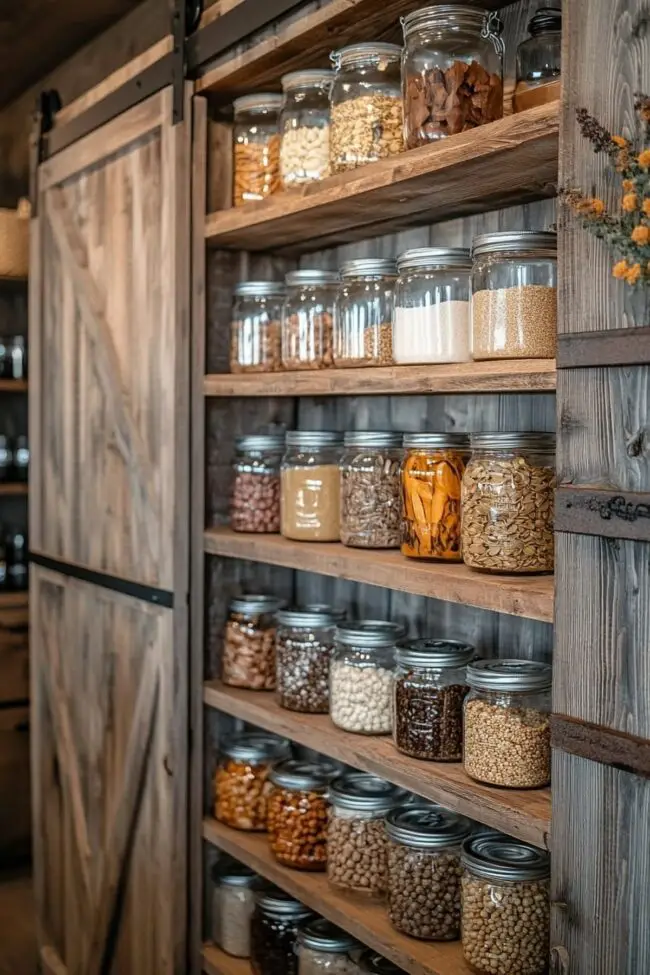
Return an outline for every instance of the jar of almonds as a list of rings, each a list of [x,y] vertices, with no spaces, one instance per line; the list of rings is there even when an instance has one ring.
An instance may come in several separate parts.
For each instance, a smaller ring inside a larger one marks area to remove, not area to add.
[[[326,869],[327,849],[328,802],[327,795],[330,783],[339,771],[339,766],[326,762],[319,763],[290,760],[276,765],[270,773],[270,780],[273,786],[268,808],[268,831],[271,850],[277,860],[285,866],[310,871],[322,871]]]
[[[276,681],[276,663],[275,650],[276,628],[275,614],[283,606],[283,601],[272,595],[245,594],[231,600],[224,634],[222,664],[222,679],[224,684],[255,690],[274,690]]]
[[[279,117],[282,101],[282,95],[271,93],[261,93],[241,97],[234,101],[233,157],[233,204],[237,207],[248,202],[261,200],[280,189],[280,142]]]
[[[268,779],[272,765],[288,757],[289,747],[286,741],[270,734],[256,733],[243,733],[233,738],[222,746],[221,753],[215,776],[215,816],[217,820],[233,828],[249,831],[265,831],[267,827],[267,801],[272,788]]]
[[[318,181],[328,177],[330,169],[330,112],[329,97],[333,76],[333,71],[314,69],[293,72],[282,77],[283,103],[280,121],[281,135],[280,162],[281,177],[284,189]]]

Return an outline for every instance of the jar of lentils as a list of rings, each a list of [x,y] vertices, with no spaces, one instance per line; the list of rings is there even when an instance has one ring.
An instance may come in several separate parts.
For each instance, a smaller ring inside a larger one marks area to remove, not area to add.
[[[251,919],[251,965],[254,975],[298,975],[298,958],[296,952],[296,943],[298,927],[315,916],[312,911],[283,891],[275,889],[260,894]]]
[[[547,853],[506,836],[480,834],[465,840],[462,851],[462,945],[465,958],[472,970],[480,975],[545,975],[548,969],[550,910],[550,861]]]
[[[401,553],[407,557],[449,562],[461,562],[461,485],[467,457],[469,453],[469,437],[465,434],[443,433],[404,434],[403,443],[405,450],[401,471],[403,512],[401,543]]]
[[[470,821],[441,807],[426,803],[414,804],[393,809],[386,817],[386,830],[388,838],[388,904],[390,921],[401,932],[415,938],[442,941],[456,940],[460,934],[461,886],[460,850],[462,842],[471,833],[472,825]]]
[[[230,525],[234,531],[265,533],[276,533],[280,531],[280,467],[285,441],[284,435],[250,435],[236,439],[236,454],[233,466],[234,476],[231,497]]]
[[[217,820],[232,828],[249,831],[265,831],[267,827],[267,801],[272,788],[268,779],[273,764],[288,758],[289,748],[285,741],[269,734],[255,733],[244,733],[233,738],[222,746],[221,754],[215,776],[215,815]]]
[[[283,282],[267,282],[245,281],[236,285],[233,294],[231,321],[230,369],[234,374],[272,372],[281,368],[281,314],[286,288]]]
[[[395,261],[388,259],[358,259],[344,263],[340,269],[341,281],[334,309],[334,365],[338,367],[350,367],[391,365],[393,361],[392,348],[392,333],[394,292],[397,270]]]
[[[300,975],[354,975],[359,975],[359,969],[351,954],[359,951],[360,945],[356,939],[324,918],[318,918],[300,926],[297,936],[298,971]]]
[[[282,95],[270,93],[261,93],[241,97],[234,101],[233,156],[233,205],[239,206],[249,202],[261,200],[280,189],[280,142],[279,117],[282,101]]]
[[[334,632],[337,621],[341,619],[342,614],[325,605],[312,610],[305,608],[281,611],[276,614],[278,623],[276,648],[277,670],[277,692],[280,706],[288,710],[316,714],[326,714],[329,710],[329,681],[330,659],[334,643]]]
[[[224,684],[255,690],[274,690],[276,673],[275,650],[276,624],[275,614],[283,606],[283,601],[271,595],[247,594],[231,599],[224,637],[222,663],[222,679]]]
[[[477,780],[492,785],[522,789],[544,787],[550,782],[551,756],[549,714],[551,710],[552,671],[550,666],[539,661],[503,660],[476,661],[467,668],[467,680],[471,689],[464,704],[464,767],[468,775]]]
[[[425,760],[457,762],[462,760],[463,730],[463,701],[468,689],[466,675],[467,664],[474,658],[475,650],[471,645],[451,640],[420,639],[399,644],[396,652],[397,664],[394,683],[394,718],[393,739],[398,750],[412,757]]]
[[[462,515],[462,552],[464,563],[473,569],[495,573],[535,573],[552,572],[554,567],[555,435],[546,433],[483,433],[471,435],[471,457],[463,474],[461,495]]]
[[[273,787],[268,809],[268,830],[271,850],[278,862],[288,867],[309,871],[322,871],[326,869],[327,854],[328,790],[330,783],[338,772],[338,767],[328,763],[318,763],[289,760],[276,765],[271,772],[270,777]]]
[[[374,735],[390,733],[393,721],[392,690],[396,642],[403,637],[405,631],[401,624],[383,621],[367,620],[340,625],[335,632],[335,648],[330,669],[330,712],[333,723],[343,729],[354,733]]]
[[[212,939],[223,951],[232,956],[242,958],[250,958],[250,922],[256,900],[255,888],[261,879],[247,866],[233,862],[224,867],[219,862],[212,872],[213,885],[212,904]]]
[[[321,180],[329,175],[330,133],[330,115],[329,96],[334,72],[316,69],[293,72],[282,77],[283,102],[280,120],[281,137],[280,158],[280,171],[284,189]]]
[[[370,432],[357,431],[344,433],[344,451],[340,461],[340,498],[341,508],[340,539],[344,545],[362,548],[398,548],[400,543],[401,519],[401,495],[400,464],[402,456],[402,434],[392,432]]]
[[[282,311],[282,366],[288,370],[310,370],[330,367],[333,363],[333,311],[339,280],[338,272],[306,269],[289,272],[286,276],[287,291]]]
[[[329,431],[289,431],[286,436],[286,450],[281,467],[281,532],[285,537],[302,541],[338,541],[340,530],[340,486],[339,461],[343,439],[342,434]]]

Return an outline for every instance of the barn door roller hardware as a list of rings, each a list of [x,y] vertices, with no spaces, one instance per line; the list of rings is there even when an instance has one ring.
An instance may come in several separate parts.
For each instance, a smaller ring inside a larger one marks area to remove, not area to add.
[[[41,92],[36,101],[33,117],[32,130],[30,140],[30,183],[29,192],[32,216],[36,216],[38,208],[37,175],[38,166],[47,158],[47,147],[48,133],[52,130],[55,113],[61,109],[61,100],[57,89],[49,89]]]

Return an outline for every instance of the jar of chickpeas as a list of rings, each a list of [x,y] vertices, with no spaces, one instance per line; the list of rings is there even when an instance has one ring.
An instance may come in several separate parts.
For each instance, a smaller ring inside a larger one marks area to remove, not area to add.
[[[289,748],[287,741],[270,734],[256,733],[244,733],[234,737],[223,745],[215,776],[215,815],[217,820],[232,828],[249,831],[264,831],[267,827],[267,802],[271,789],[269,773],[273,764],[288,758]]]

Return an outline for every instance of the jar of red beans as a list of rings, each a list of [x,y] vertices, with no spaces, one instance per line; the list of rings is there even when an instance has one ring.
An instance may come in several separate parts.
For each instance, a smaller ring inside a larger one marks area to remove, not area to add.
[[[234,477],[231,498],[231,526],[236,532],[275,533],[280,532],[280,466],[284,448],[284,434],[252,435],[238,438],[236,442],[236,457],[233,465]]]
[[[226,685],[256,690],[271,690],[275,689],[276,671],[275,641],[276,637],[276,613],[283,605],[283,600],[270,595],[246,594],[231,600],[224,635],[222,666],[222,680]]]
[[[244,733],[234,737],[223,745],[215,777],[215,815],[217,820],[232,828],[249,831],[264,831],[267,827],[267,800],[272,790],[268,775],[273,764],[289,757],[289,747],[286,741],[270,734],[256,733]]]
[[[270,773],[270,780],[273,786],[268,808],[268,830],[271,849],[276,859],[285,866],[308,871],[321,871],[326,869],[327,853],[328,801],[327,794],[330,783],[339,770],[334,764],[289,760],[276,765]]]

